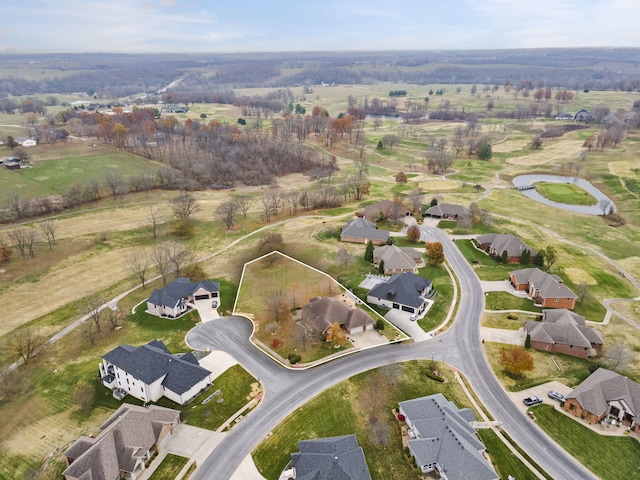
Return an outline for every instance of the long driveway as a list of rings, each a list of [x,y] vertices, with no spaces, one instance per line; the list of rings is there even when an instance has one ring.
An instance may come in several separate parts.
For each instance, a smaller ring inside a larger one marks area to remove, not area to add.
[[[596,479],[594,475],[579,464],[526,417],[510,399],[499,383],[484,356],[479,337],[479,327],[484,307],[484,297],[480,283],[474,271],[444,232],[429,228],[429,236],[443,244],[445,253],[461,284],[461,300],[455,322],[445,333],[427,341],[416,343],[387,345],[354,354],[306,371],[293,371],[283,368],[248,342],[252,327],[248,320],[230,317],[203,324],[189,333],[187,341],[194,348],[223,350],[231,354],[265,386],[265,396],[259,406],[239,424],[233,428],[194,474],[193,479],[228,480],[240,463],[273,428],[288,415],[312,398],[333,385],[355,374],[390,363],[416,359],[429,359],[433,356],[463,371],[482,401],[513,439],[551,475],[558,479]]]

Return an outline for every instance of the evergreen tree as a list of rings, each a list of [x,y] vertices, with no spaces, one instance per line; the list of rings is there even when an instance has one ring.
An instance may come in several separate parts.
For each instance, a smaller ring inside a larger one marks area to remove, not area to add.
[[[385,271],[384,266],[384,261],[382,260],[380,260],[378,268],[378,270],[380,274],[384,274]]]
[[[505,264],[507,264],[509,261],[508,254],[506,250],[505,249],[502,253],[501,258],[501,262]]]
[[[367,243],[364,256],[364,260],[368,262],[373,262],[373,255],[374,247],[372,242],[367,242]]]
[[[530,264],[531,258],[531,254],[529,250],[527,249],[525,249],[522,253],[520,259],[520,264],[526,265]]]
[[[531,347],[531,339],[530,334],[527,334],[526,337],[524,345],[526,349],[530,349]]]

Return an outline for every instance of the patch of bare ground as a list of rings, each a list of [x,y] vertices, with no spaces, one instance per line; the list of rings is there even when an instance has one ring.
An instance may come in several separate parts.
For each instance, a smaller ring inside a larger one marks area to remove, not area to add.
[[[530,141],[525,139],[508,139],[507,141],[501,142],[492,145],[492,151],[496,153],[505,153],[522,150],[526,148],[530,145]]]
[[[128,255],[133,252],[135,248],[128,248],[119,250],[108,252],[80,261],[72,262],[67,266],[57,270],[31,283],[19,284],[0,295],[0,305],[16,305],[16,299],[31,299],[20,303],[20,307],[13,310],[11,315],[6,315],[0,325],[0,337],[21,325],[36,319],[58,308],[110,287],[130,275],[126,265]]]
[[[552,162],[561,162],[567,160],[575,161],[579,156],[582,151],[582,144],[574,141],[563,140],[546,140],[543,144],[542,148],[538,150],[532,150],[530,154],[522,156],[509,158],[505,161],[509,164],[521,166],[531,166],[551,163]]]

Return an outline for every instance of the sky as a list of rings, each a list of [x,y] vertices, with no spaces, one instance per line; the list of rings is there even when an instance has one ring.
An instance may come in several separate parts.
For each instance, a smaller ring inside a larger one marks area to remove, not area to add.
[[[3,5],[0,27],[0,53],[94,52],[143,53],[218,53],[284,51],[431,50],[560,47],[640,47],[640,9],[635,0],[313,0],[23,0]]]

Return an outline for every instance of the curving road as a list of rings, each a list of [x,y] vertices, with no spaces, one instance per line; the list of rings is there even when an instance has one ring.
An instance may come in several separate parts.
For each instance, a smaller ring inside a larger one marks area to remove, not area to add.
[[[461,284],[461,299],[455,322],[445,333],[425,342],[388,345],[354,354],[306,371],[292,371],[283,368],[248,342],[253,328],[248,320],[236,317],[229,317],[204,324],[189,332],[187,341],[193,348],[223,350],[233,356],[264,385],[265,395],[259,406],[239,424],[230,431],[219,445],[193,475],[194,480],[208,479],[223,480],[229,479],[240,463],[275,426],[292,412],[329,387],[355,374],[390,363],[418,359],[440,359],[464,372],[480,399],[513,439],[551,475],[559,479],[597,479],[594,475],[577,462],[548,437],[513,404],[499,383],[484,356],[479,336],[479,327],[484,307],[484,295],[474,271],[444,232],[436,229],[427,229],[431,238],[442,243],[447,257]]]

